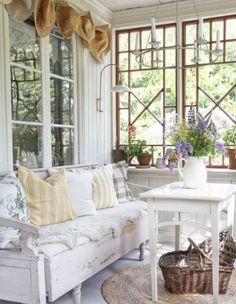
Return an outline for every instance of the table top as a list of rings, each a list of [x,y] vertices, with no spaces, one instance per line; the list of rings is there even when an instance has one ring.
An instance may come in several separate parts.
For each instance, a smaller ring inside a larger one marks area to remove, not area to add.
[[[146,192],[141,193],[139,196],[142,198],[156,198],[173,199],[200,200],[209,201],[214,202],[212,201],[219,202],[224,201],[229,198],[234,194],[236,194],[236,185],[232,184],[207,183],[205,187],[200,189],[191,189],[184,187],[183,182],[174,182]]]

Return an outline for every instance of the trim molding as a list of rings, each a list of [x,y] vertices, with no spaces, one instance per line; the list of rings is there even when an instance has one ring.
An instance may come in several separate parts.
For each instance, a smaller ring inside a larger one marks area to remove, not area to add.
[[[112,26],[119,28],[130,26],[131,27],[146,25],[149,21],[150,18],[154,16],[156,10],[156,6],[148,6],[148,7],[133,9],[126,10],[115,12],[112,19]],[[200,15],[208,17],[210,16],[225,15],[232,14],[236,12],[236,7],[235,0],[222,1],[218,0],[208,0],[207,3],[203,0],[199,0],[197,4],[197,8]],[[164,23],[173,22],[176,12],[174,2],[169,4],[165,5],[159,9],[158,17],[158,23]],[[191,0],[190,2],[184,1],[185,2],[180,2],[178,7],[180,12],[179,20],[184,20],[196,18],[196,15]]]

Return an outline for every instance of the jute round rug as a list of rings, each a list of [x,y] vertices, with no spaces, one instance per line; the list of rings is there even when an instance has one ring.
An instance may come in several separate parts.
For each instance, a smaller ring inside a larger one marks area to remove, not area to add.
[[[151,300],[151,287],[150,266],[148,265],[133,268],[129,268],[121,272],[114,275],[103,283],[102,292],[104,299],[110,304],[149,304],[153,303]],[[158,275],[158,280],[159,299],[158,304],[212,304],[212,295],[199,295],[191,294],[179,295],[173,294],[167,291],[164,286],[164,282],[160,269]],[[236,304],[236,271],[234,271],[231,277],[227,294],[219,296],[219,303],[224,304]]]

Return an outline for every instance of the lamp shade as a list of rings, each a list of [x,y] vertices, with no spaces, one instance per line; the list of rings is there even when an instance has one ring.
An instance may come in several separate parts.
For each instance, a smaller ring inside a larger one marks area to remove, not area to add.
[[[120,84],[117,84],[119,85],[115,85],[112,89],[112,92],[119,93],[131,92],[131,90],[128,86]]]

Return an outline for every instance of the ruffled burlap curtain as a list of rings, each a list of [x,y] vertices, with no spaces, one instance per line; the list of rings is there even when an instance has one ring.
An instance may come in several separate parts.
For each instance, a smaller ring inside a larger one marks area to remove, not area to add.
[[[0,3],[5,4],[5,7],[10,17],[17,22],[23,22],[33,14],[34,14],[35,25],[38,36],[43,37],[47,36],[52,30],[55,24],[56,23],[62,35],[66,39],[71,39],[75,32],[82,40],[84,45],[90,52],[97,61],[102,62],[104,57],[111,49],[111,30],[108,24],[96,26],[94,24],[91,15],[89,11],[80,14],[72,7],[69,4],[66,0],[58,0],[55,4],[53,0],[0,0]]]

